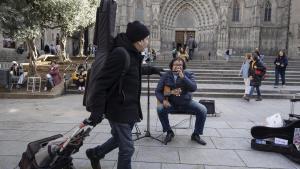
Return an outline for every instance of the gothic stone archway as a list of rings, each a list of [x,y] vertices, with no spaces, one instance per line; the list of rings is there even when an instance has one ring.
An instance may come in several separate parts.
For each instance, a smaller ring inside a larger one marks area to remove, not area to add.
[[[162,3],[161,8],[161,16],[160,20],[161,30],[161,50],[169,50],[172,46],[176,40],[176,32],[180,31],[189,32],[195,32],[195,38],[199,45],[199,51],[204,51],[213,50],[216,39],[216,31],[218,20],[218,16],[214,5],[212,0],[167,0]]]

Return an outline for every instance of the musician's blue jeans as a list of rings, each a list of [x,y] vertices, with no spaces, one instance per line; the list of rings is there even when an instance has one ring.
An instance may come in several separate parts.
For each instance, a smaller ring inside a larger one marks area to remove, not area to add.
[[[173,106],[166,108],[163,107],[163,105],[159,105],[157,108],[158,116],[162,125],[163,129],[163,133],[164,132],[171,130],[171,125],[170,127],[168,115],[171,112],[177,111],[191,113],[195,114],[196,118],[195,125],[194,133],[202,135],[203,133],[204,125],[206,120],[207,108],[203,105],[193,100],[191,100],[188,104],[181,106]]]

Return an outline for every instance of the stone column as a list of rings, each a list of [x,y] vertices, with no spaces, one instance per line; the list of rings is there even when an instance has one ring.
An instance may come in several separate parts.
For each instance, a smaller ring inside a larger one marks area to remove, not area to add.
[[[151,33],[152,33],[151,38],[151,48],[152,48],[157,51],[161,49],[161,43],[160,38],[161,40],[160,23],[159,17],[160,11],[160,1],[158,0],[154,0],[152,3],[152,16]]]
[[[220,0],[220,5],[218,13],[220,19],[219,22],[218,27],[217,44],[217,54],[222,56],[224,53],[227,48],[228,50],[229,44],[229,36],[228,38],[229,33],[228,16],[229,18],[228,7],[228,0]]]
[[[261,46],[261,40],[260,36],[261,30],[261,17],[260,12],[261,14],[259,0],[256,0],[252,2],[254,3],[252,11],[253,9],[252,15],[253,13],[252,20],[252,26],[251,35],[250,40],[251,38],[252,43],[251,47],[253,51],[256,48],[260,48]]]

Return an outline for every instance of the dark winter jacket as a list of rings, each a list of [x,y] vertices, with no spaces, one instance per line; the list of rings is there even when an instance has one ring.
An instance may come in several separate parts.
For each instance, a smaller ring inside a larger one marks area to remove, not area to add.
[[[288,60],[286,56],[279,56],[275,59],[274,63],[275,67],[275,69],[280,70],[281,70],[285,71],[288,64]]]
[[[23,74],[23,70],[22,66],[18,65],[16,66],[12,66],[11,65],[10,70],[14,76],[19,76]]]
[[[258,59],[259,60],[253,61],[250,62],[249,73],[249,78],[251,75],[253,79],[250,82],[250,86],[260,86],[266,71],[266,69],[262,62]],[[265,72],[263,73],[257,73],[259,72]]]
[[[172,71],[168,71],[161,77],[159,82],[158,83],[155,93],[158,100],[162,103],[164,99],[164,86],[168,86],[172,90],[177,88],[181,88],[182,94],[181,92],[180,96],[171,95],[168,97],[168,101],[169,101],[171,105],[176,106],[184,105],[188,103],[189,103],[192,98],[192,96],[191,92],[192,92],[196,91],[197,87],[197,85],[194,76],[191,72],[187,71],[184,71],[184,78],[182,79],[178,76],[176,82]]]
[[[115,39],[114,46],[112,51],[107,58],[103,67],[101,71],[98,75],[90,75],[93,76],[97,76],[97,78],[93,77],[89,78],[98,80],[91,82],[96,83],[95,88],[89,88],[89,93],[92,93],[91,99],[89,99],[91,102],[87,107],[92,114],[91,116],[99,116],[104,113],[107,119],[115,122],[124,123],[131,123],[140,121],[142,119],[142,115],[140,102],[141,88],[141,75],[149,73],[149,74],[154,73],[151,66],[148,72],[148,67],[141,67],[143,57],[127,38],[126,34],[122,33],[117,35]],[[119,93],[119,81],[123,70],[125,66],[126,56],[123,51],[114,49],[117,47],[124,47],[130,55],[130,63],[129,68],[127,72],[123,77],[123,83],[121,93]]]

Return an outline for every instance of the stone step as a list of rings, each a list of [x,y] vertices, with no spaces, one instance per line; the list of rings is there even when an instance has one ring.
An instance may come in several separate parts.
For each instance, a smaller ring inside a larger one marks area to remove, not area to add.
[[[233,78],[237,77],[242,78],[238,76],[238,73],[234,74],[235,73],[230,74],[226,74],[214,73],[194,73],[194,76],[197,78],[213,77],[221,77],[219,78],[226,77],[235,77]],[[286,74],[285,78],[300,78],[300,71],[299,74]],[[267,73],[268,78],[270,77],[274,77],[275,79],[275,74],[273,73]],[[151,78],[159,78],[159,75],[151,75]]]
[[[236,74],[236,75],[241,71],[239,70],[226,70],[210,69],[196,69],[190,68],[192,69],[188,68],[190,69],[185,69],[194,73],[210,73],[208,74],[212,73],[225,74]],[[300,70],[298,71],[291,70],[287,70],[286,73],[286,75],[291,74],[300,74]],[[267,73],[271,73],[273,74],[276,72],[273,70],[268,70]],[[170,70],[163,67],[164,70],[166,71]]]
[[[196,83],[199,84],[243,84],[245,83],[241,80],[225,80],[221,79],[215,80],[203,79],[199,79],[201,80],[196,79]],[[300,86],[300,82],[294,82],[288,81],[287,80],[286,85],[291,86]],[[268,81],[263,81],[262,84],[265,85],[273,85],[274,83],[274,81],[270,81],[266,80]],[[160,80],[158,79],[150,79],[150,83],[156,83]],[[147,79],[143,78],[145,79],[142,79],[142,82],[147,82]]]
[[[195,97],[200,97],[217,98],[242,98],[242,97],[244,93],[236,93],[218,92],[194,92],[193,95]],[[281,94],[265,93],[261,92],[263,93],[261,94],[264,99],[289,99],[294,98],[294,94]],[[147,91],[142,91],[141,95],[146,96],[148,95]],[[155,95],[154,91],[150,91],[150,95],[152,96],[156,96]],[[254,98],[256,95],[256,93],[254,93]],[[296,97],[296,98],[300,98],[300,97]]]

